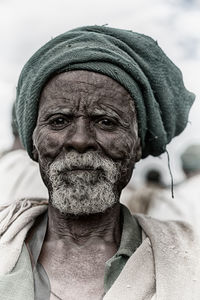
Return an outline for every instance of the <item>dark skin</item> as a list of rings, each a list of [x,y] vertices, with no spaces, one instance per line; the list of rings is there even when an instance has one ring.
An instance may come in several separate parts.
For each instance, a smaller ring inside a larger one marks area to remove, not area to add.
[[[41,95],[39,107],[37,124],[33,136],[35,145],[34,156],[39,163],[43,180],[50,192],[51,187],[48,176],[47,171],[52,162],[61,157],[72,150],[82,153],[89,151],[98,152],[102,155],[110,158],[116,162],[121,162],[121,175],[116,185],[115,196],[119,199],[122,188],[127,184],[131,177],[135,162],[141,158],[141,149],[137,131],[137,119],[132,99],[126,90],[119,84],[107,76],[92,72],[84,71],[73,71],[55,76],[46,84]],[[52,291],[62,299],[81,299],[97,299],[101,299],[104,292],[103,279],[104,281],[105,262],[115,254],[119,246],[121,238],[120,207],[119,202],[102,213],[78,216],[64,215],[51,205],[51,195],[48,213],[49,217],[48,228],[40,257],[40,261],[44,267],[50,280]],[[52,295],[52,299],[59,299]]]

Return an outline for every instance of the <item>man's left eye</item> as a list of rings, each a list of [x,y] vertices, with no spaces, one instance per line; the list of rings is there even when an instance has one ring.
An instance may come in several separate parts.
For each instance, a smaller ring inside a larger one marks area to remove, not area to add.
[[[116,127],[117,123],[116,125],[116,121],[106,118],[104,118],[99,120],[98,119],[97,124],[103,129],[114,129],[112,128]]]

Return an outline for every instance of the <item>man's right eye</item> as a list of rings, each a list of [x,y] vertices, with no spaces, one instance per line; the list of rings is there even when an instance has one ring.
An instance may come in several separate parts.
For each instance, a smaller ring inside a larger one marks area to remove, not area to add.
[[[50,126],[54,129],[61,129],[69,125],[70,123],[70,118],[66,117],[58,116],[60,117],[54,117],[49,120],[49,122]]]

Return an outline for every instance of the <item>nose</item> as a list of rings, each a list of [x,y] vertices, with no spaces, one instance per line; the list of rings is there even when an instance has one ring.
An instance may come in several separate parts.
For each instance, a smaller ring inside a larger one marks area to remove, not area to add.
[[[70,134],[67,139],[65,144],[65,148],[69,151],[71,150],[75,150],[80,153],[84,153],[84,152],[93,150],[94,151],[98,149],[98,146],[95,140],[94,132],[93,131],[90,127],[89,121],[86,118],[81,117],[77,118],[76,123]]]

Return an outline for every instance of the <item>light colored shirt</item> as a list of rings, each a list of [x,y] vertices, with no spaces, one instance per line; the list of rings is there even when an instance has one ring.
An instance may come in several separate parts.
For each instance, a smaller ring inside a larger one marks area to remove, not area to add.
[[[105,295],[117,278],[121,272],[130,257],[140,245],[142,241],[142,233],[141,228],[138,223],[136,218],[130,214],[129,210],[125,206],[121,206],[122,232],[121,240],[119,248],[115,255],[107,261],[105,266],[104,285]],[[43,243],[46,231],[48,218],[47,217],[47,212],[43,215],[38,217],[33,229],[33,233],[27,243],[28,248],[32,263],[34,280],[35,300],[45,299],[46,300],[50,299],[50,293],[51,289],[50,282],[46,273],[44,269],[38,260]]]

